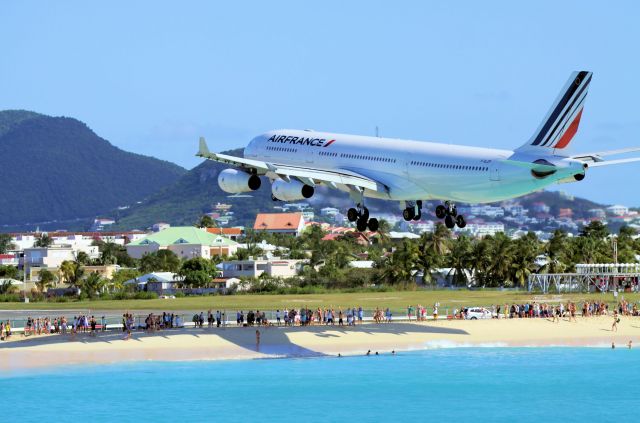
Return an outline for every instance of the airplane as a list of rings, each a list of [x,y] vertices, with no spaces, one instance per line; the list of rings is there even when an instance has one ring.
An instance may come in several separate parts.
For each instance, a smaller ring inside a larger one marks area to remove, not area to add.
[[[272,199],[283,201],[295,201],[312,197],[317,186],[322,185],[348,192],[355,205],[347,211],[348,221],[356,223],[358,231],[377,231],[379,220],[370,216],[364,198],[400,201],[405,221],[421,220],[423,200],[441,200],[434,213],[449,229],[466,227],[465,217],[457,213],[455,203],[489,203],[522,196],[553,184],[583,181],[589,168],[640,161],[640,157],[606,160],[608,156],[640,151],[640,147],[636,147],[610,151],[570,154],[567,150],[578,128],[592,75],[590,71],[579,71],[572,74],[532,137],[523,145],[513,151],[509,150],[418,141],[289,129],[270,131],[253,138],[245,148],[243,158],[210,152],[204,138],[200,138],[197,156],[234,166],[219,173],[218,184],[226,192],[235,194],[257,190],[262,186],[261,176],[271,181]]]

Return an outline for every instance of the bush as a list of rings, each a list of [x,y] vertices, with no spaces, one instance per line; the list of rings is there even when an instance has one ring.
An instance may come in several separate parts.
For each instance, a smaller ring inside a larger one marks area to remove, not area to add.
[[[0,297],[0,302],[18,302],[22,301],[22,299],[19,294],[1,294]]]
[[[175,297],[177,298],[181,298],[185,297],[185,296],[184,292],[180,291],[178,291],[175,293]]]
[[[154,292],[147,292],[141,291],[134,294],[133,299],[156,299],[158,298],[158,294]]]

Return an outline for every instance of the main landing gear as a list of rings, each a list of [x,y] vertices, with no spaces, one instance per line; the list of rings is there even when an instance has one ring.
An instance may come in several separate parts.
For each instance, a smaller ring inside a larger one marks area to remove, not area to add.
[[[406,201],[405,204],[406,207],[403,211],[403,217],[405,221],[412,221],[410,220],[418,221],[421,219],[422,207],[422,202],[423,201],[419,200],[414,202],[412,201]]]
[[[369,213],[368,209],[361,204],[357,204],[356,208],[350,208],[347,212],[347,217],[350,222],[356,222],[357,229],[360,233],[368,229],[373,232],[377,231],[379,227],[379,221],[375,218],[369,218]]]
[[[436,215],[439,219],[444,219],[446,228],[453,229],[456,225],[460,228],[464,228],[467,224],[462,215],[458,215],[457,212],[456,206],[448,201],[446,201],[444,205],[438,205],[435,211]]]

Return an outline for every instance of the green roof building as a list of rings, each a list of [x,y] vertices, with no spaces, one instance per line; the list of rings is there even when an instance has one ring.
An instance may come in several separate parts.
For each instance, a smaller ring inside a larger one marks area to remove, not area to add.
[[[171,227],[163,230],[131,243],[127,244],[126,248],[129,255],[134,258],[141,258],[146,254],[152,253],[164,249],[172,251],[177,255],[182,258],[188,259],[196,257],[210,258],[215,255],[226,256],[234,254],[237,250],[238,243],[224,236],[216,234],[212,234],[203,229],[187,226],[185,227]]]

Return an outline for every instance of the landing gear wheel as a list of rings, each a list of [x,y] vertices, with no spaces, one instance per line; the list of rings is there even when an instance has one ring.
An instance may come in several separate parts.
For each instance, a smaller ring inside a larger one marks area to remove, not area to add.
[[[455,226],[455,222],[453,216],[449,215],[448,214],[445,218],[445,226],[449,229],[453,229]]]
[[[458,227],[462,229],[463,228],[466,226],[466,222],[462,215],[458,215],[456,219],[456,223]]]
[[[436,212],[436,217],[440,219],[444,218],[446,215],[446,209],[443,205],[439,205],[436,207],[435,214]]]
[[[379,228],[379,223],[377,219],[375,218],[370,218],[367,225],[369,230],[372,232],[376,232]]]
[[[419,213],[413,217],[414,222],[415,221],[419,221],[421,218],[421,213]]]
[[[357,230],[360,232],[364,232],[367,228],[367,220],[361,218],[357,220]]]
[[[360,218],[366,222],[369,218],[369,212],[367,208],[366,207],[362,207],[362,212],[361,210]]]
[[[415,216],[415,214],[413,208],[405,208],[403,211],[403,217],[405,221],[411,221]]]
[[[358,218],[358,211],[354,208],[350,208],[347,212],[347,217],[350,223],[351,222],[355,222]]]

